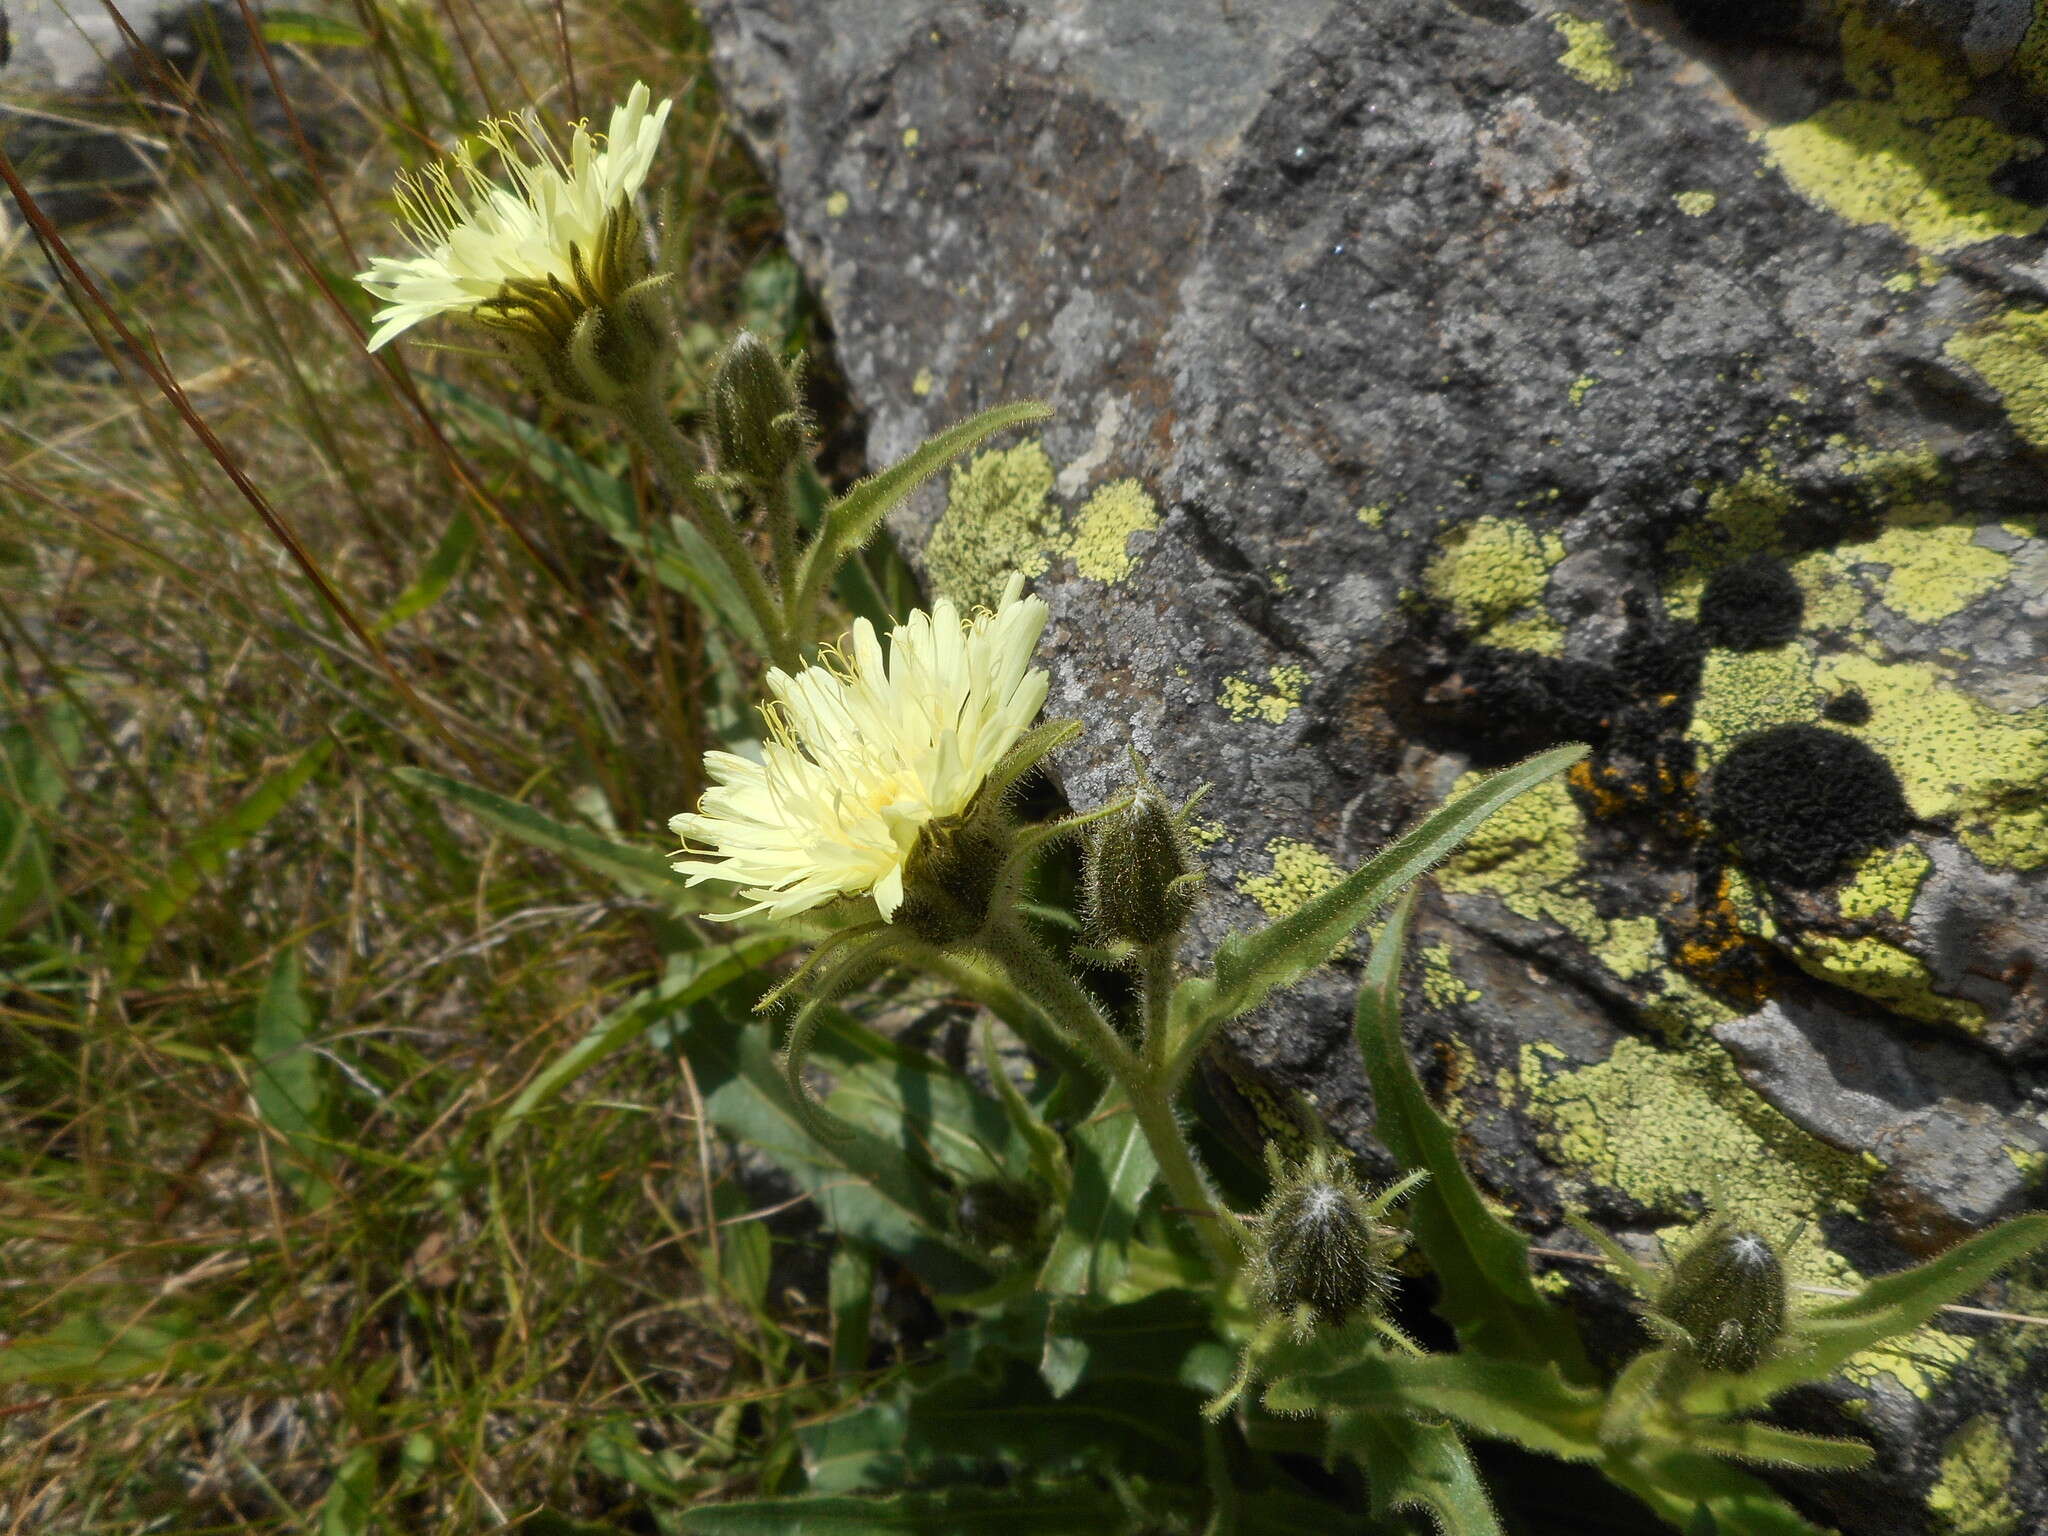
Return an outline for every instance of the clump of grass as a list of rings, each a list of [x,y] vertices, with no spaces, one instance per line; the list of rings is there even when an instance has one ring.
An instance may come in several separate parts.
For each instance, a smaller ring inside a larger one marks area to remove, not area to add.
[[[455,773],[603,828],[648,834],[694,797],[709,700],[743,696],[748,659],[708,645],[691,605],[599,533],[514,423],[532,424],[631,488],[640,518],[666,514],[622,446],[544,415],[492,359],[362,351],[361,255],[389,243],[389,173],[448,144],[486,110],[581,115],[642,74],[679,101],[661,181],[680,267],[687,361],[703,369],[732,323],[790,337],[806,323],[763,185],[722,127],[699,24],[681,0],[584,7],[502,0],[436,10],[366,0],[233,40],[236,13],[183,74],[138,56],[128,108],[152,142],[147,205],[55,232],[75,266],[48,266],[26,213],[0,226],[0,1282],[0,1530],[469,1532],[545,1509],[588,1519],[760,1483],[820,1362],[805,1304],[770,1296],[750,1208],[706,1133],[686,1071],[646,1050],[485,1157],[489,1113],[660,962],[649,912],[487,832],[390,775],[397,763]]]

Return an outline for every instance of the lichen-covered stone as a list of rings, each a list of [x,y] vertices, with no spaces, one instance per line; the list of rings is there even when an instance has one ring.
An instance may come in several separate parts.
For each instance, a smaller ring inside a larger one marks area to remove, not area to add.
[[[2048,26],[1986,33],[1995,0],[1787,0],[1787,4],[1532,8],[1514,0],[1182,0],[966,8],[945,0],[709,0],[728,99],[781,188],[793,247],[821,289],[878,460],[997,398],[1044,397],[1058,413],[1039,435],[990,449],[1031,458],[1022,500],[970,516],[975,470],[907,510],[896,529],[941,587],[1004,561],[1032,570],[1052,605],[1053,708],[1090,728],[1058,766],[1077,803],[1110,795],[1135,744],[1171,795],[1211,782],[1208,901],[1190,951],[1320,890],[1472,774],[1565,738],[1592,742],[1589,763],[1518,805],[1442,871],[1420,920],[1409,1008],[1468,1148],[1502,1201],[1542,1232],[1575,1200],[1614,1223],[1668,1230],[1731,1198],[1771,1233],[1807,1220],[1793,1272],[1841,1285],[2042,1199],[2048,1119],[2048,375],[2048,198],[2034,81]],[[1979,1412],[2018,1426],[2001,1394],[2048,1352],[2037,1333],[1959,1321],[1857,1362],[1832,1392],[1884,1452],[1875,1475],[1785,1483],[1822,1518],[1856,1534],[1901,1530],[1900,1500],[1963,1485],[1941,1446]],[[1802,887],[1775,878],[1770,849],[1746,862],[1710,818],[1717,767],[1759,730],[1831,732],[1886,763],[1906,809]],[[1333,966],[1245,1023],[1241,1048],[1309,1091],[1339,1133],[1370,1153],[1370,1109],[1349,1039],[1352,970]],[[2005,1491],[2023,1524],[2048,1522],[2048,1471],[2020,1456]],[[1731,606],[1728,569],[1748,562],[1767,582]]]

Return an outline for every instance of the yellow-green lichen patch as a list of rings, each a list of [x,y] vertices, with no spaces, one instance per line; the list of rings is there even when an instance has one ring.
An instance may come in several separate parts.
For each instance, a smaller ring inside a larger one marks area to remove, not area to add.
[[[1054,483],[1053,466],[1042,444],[1034,439],[1011,448],[982,452],[952,474],[946,509],[925,547],[925,560],[937,591],[968,605],[995,606],[1010,572],[1041,575],[1063,539],[1059,514],[1048,502]]]
[[[835,219],[843,217],[848,210],[850,203],[848,195],[843,191],[834,191],[825,198],[824,209],[828,216]]]
[[[1909,916],[1920,887],[1933,868],[1931,858],[1918,846],[1908,843],[1892,848],[1879,848],[1866,855],[1851,874],[1842,891],[1837,905],[1845,918],[1871,919],[1889,916],[1902,922]]]
[[[1604,936],[1605,925],[1576,883],[1583,864],[1584,816],[1561,779],[1547,779],[1493,814],[1439,870],[1439,886],[1449,893],[1494,895],[1518,915],[1534,920],[1553,920],[1582,938]],[[1451,798],[1478,783],[1483,775],[1467,773],[1452,789]]]
[[[1799,194],[1853,223],[1890,228],[1923,251],[1942,254],[2002,235],[2030,235],[2048,221],[2048,211],[1999,192],[1992,179],[2010,163],[2039,155],[2041,146],[1959,109],[1973,88],[1968,74],[1871,19],[1862,3],[1852,0],[1844,9],[1842,32],[1844,60],[1856,98],[1832,103],[1807,120],[1764,131],[1765,155]]]
[[[1860,1386],[1871,1387],[1879,1376],[1888,1376],[1903,1390],[1924,1401],[1975,1351],[1975,1341],[1929,1325],[1901,1338],[1862,1351],[1843,1364],[1841,1375]]]
[[[2048,310],[2014,310],[1992,321],[1966,328],[1948,341],[1943,351],[1981,377],[1997,392],[2018,436],[2035,447],[2048,448]]]
[[[1158,528],[1160,521],[1156,503],[1136,479],[1123,479],[1099,488],[1083,506],[1069,548],[1077,570],[1084,577],[1111,584],[1125,580],[1137,563],[1126,547],[1131,536]]]
[[[935,379],[930,367],[920,369],[912,381],[911,390],[914,396],[921,398],[930,394],[935,384]]]
[[[1689,217],[1696,218],[1703,217],[1714,210],[1718,201],[1717,194],[1710,190],[1688,190],[1675,194],[1673,200],[1680,212]]]
[[[1699,601],[1707,575],[1720,566],[1760,553],[1778,553],[1784,548],[1780,531],[1786,519],[1797,512],[1797,495],[1766,468],[1748,470],[1734,482],[1715,485],[1709,490],[1706,514],[1679,531],[1671,541],[1670,552],[1680,564],[1679,572],[1665,592],[1666,607],[1675,618],[1696,619]]]
[[[1549,17],[1552,26],[1567,46],[1557,61],[1571,76],[1593,89],[1608,92],[1619,90],[1630,82],[1631,74],[1617,59],[1613,43],[1603,23],[1559,11]]]
[[[1211,819],[1195,819],[1188,822],[1185,830],[1190,841],[1198,848],[1209,848],[1219,843],[1227,837],[1228,829],[1222,821]]]
[[[1387,514],[1391,509],[1391,503],[1378,503],[1360,507],[1356,514],[1357,520],[1370,528],[1377,529],[1383,526]]]
[[[1481,1001],[1482,993],[1459,978],[1452,967],[1452,953],[1448,945],[1437,945],[1423,948],[1421,954],[1424,964],[1422,987],[1425,998],[1434,1006],[1447,1008],[1463,1003]]]
[[[1449,608],[1460,623],[1495,645],[1555,655],[1562,649],[1563,629],[1541,604],[1551,571],[1564,557],[1565,549],[1558,537],[1506,518],[1482,517],[1452,529],[1442,540],[1422,579],[1426,593]]]
[[[1269,841],[1266,849],[1272,862],[1270,874],[1243,877],[1237,882],[1240,891],[1259,905],[1272,919],[1290,914],[1312,898],[1336,886],[1344,874],[1329,856],[1307,842],[1286,837]]]
[[[1747,734],[1783,724],[1816,720],[1823,699],[1813,677],[1813,660],[1805,642],[1795,640],[1773,649],[1744,652],[1711,650],[1705,658],[1688,736],[1700,746],[1704,766],[1711,767],[1737,739]]]
[[[1971,1034],[1981,1033],[1985,1020],[1984,1009],[1966,1000],[1946,996],[1935,991],[1933,974],[1925,963],[1893,943],[1871,935],[1848,937],[1805,930],[1781,942],[1786,953],[1810,975],[1877,1001],[1895,1014],[1929,1023],[1946,1024]]]
[[[1494,814],[1438,872],[1439,887],[1453,895],[1489,895],[1524,919],[1553,922],[1578,941],[1613,975],[1647,990],[1643,1018],[1654,1027],[1675,1037],[1733,1016],[1667,963],[1662,928],[1651,914],[1603,918],[1583,882],[1585,817],[1563,780],[1553,779],[1534,787]],[[1465,774],[1451,790],[1453,796],[1478,783],[1482,774]]]
[[[1878,585],[1879,600],[1894,611],[1919,623],[1938,623],[1999,586],[2010,574],[2011,560],[2006,554],[1976,545],[1974,527],[1945,520],[1945,506],[1933,518],[1923,513],[1909,522],[1906,513],[1871,540],[1838,547],[1836,559],[1849,564],[1877,564],[1889,568]]]
[[[1573,1069],[1562,1052],[1547,1044],[1527,1045],[1522,1050],[1519,1093],[1533,1115],[1538,1147],[1567,1170],[1621,1191],[1654,1210],[1680,1212],[1697,1201],[1777,1233],[1826,1212],[1854,1211],[1864,1198],[1874,1169],[1865,1158],[1828,1146],[1800,1129],[1745,1084],[1722,1048],[1707,1038],[1682,1049],[1663,1049],[1630,1037],[1618,1042],[1606,1062]],[[1799,1279],[1838,1284],[1846,1266],[1820,1243],[1817,1228],[1809,1225],[1790,1258]]]
[[[1306,670],[1298,665],[1287,664],[1269,668],[1269,685],[1263,688],[1246,677],[1233,676],[1225,678],[1217,699],[1218,704],[1236,721],[1262,720],[1275,725],[1283,723],[1300,705],[1309,678]]]
[[[2048,707],[2011,713],[1997,711],[1950,685],[1939,665],[1921,662],[1887,663],[1853,653],[1826,657],[1815,667],[1814,680],[1831,695],[1855,687],[1872,708],[1869,721],[1854,732],[1885,757],[1898,775],[1910,809],[1920,819],[1955,819],[1962,844],[1987,866],[2025,870],[2048,864]]]
[[[2013,1442],[1993,1415],[1977,1414],[1960,1427],[1944,1444],[1939,1478],[1928,1493],[1927,1506],[1935,1528],[1945,1536],[2010,1536],[2019,1529],[2022,1515],[2009,1494],[2016,1466]]]
[[[1568,391],[1569,404],[1574,409],[1581,409],[1588,394],[1602,382],[1596,375],[1587,374],[1581,376],[1573,382]]]

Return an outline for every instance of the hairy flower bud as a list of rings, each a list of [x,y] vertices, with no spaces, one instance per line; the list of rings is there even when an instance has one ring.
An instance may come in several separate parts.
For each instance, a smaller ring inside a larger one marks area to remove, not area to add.
[[[1753,1230],[1721,1220],[1708,1229],[1671,1268],[1653,1303],[1657,1315],[1683,1331],[1690,1343],[1689,1355],[1700,1365],[1713,1371],[1748,1372],[1768,1356],[1786,1327],[1786,1282],[1781,1258],[1770,1241]]]
[[[1100,822],[1091,840],[1085,875],[1085,901],[1090,924],[1102,941],[1147,946],[1176,941],[1194,911],[1203,878],[1189,850],[1183,824],[1190,802],[1176,812],[1147,782],[1127,809]]]
[[[997,878],[1010,853],[1000,816],[987,815],[949,822],[931,822],[922,831],[905,868],[902,903],[893,920],[931,945],[946,946],[963,942],[981,931],[987,920]]]
[[[1303,1162],[1283,1169],[1275,1155],[1276,1184],[1259,1218],[1259,1246],[1251,1273],[1254,1295],[1266,1309],[1293,1320],[1301,1333],[1320,1325],[1337,1324],[1354,1314],[1378,1309],[1393,1288],[1391,1262],[1397,1243],[1396,1234],[1377,1220],[1395,1192],[1368,1199],[1344,1157],[1322,1143]]]
[[[760,484],[777,483],[804,452],[809,426],[791,372],[771,347],[750,332],[742,331],[729,344],[714,370],[710,393],[718,467],[723,473]]]

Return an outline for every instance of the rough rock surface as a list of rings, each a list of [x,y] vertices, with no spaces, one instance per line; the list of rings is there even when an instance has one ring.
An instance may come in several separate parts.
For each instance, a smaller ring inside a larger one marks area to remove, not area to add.
[[[1691,1220],[1711,1201],[1804,1234],[1797,1260],[1810,1283],[1851,1284],[2042,1198],[2048,1148],[2048,307],[2048,155],[2027,130],[2048,95],[2048,22],[2000,5],[1635,7],[1589,0],[1538,13],[1513,0],[1046,0],[709,0],[721,74],[742,125],[780,185],[793,247],[821,289],[879,461],[983,404],[1040,395],[1059,412],[1043,436],[981,455],[898,529],[939,588],[976,598],[1018,565],[1052,601],[1053,706],[1090,727],[1063,770],[1077,802],[1111,792],[1134,743],[1170,789],[1209,781],[1214,893],[1200,940],[1313,892],[1474,771],[1568,738],[1595,743],[1591,765],[1517,805],[1437,877],[1412,978],[1412,1026],[1485,1177],[1546,1235],[1568,1203],[1640,1232]],[[1956,1321],[1854,1369],[1833,1398],[1882,1444],[1881,1476],[1786,1484],[1817,1515],[1855,1533],[1909,1531],[1916,1496],[1928,1531],[2048,1529],[2048,1350],[2040,1332]],[[1334,1125],[1365,1147],[1370,1109],[1347,1042],[1351,977],[1336,967],[1245,1029],[1248,1052],[1315,1090]],[[2004,1293],[2039,1310],[2039,1272]]]
[[[154,191],[167,150],[159,127],[132,112],[138,97],[146,102],[155,93],[160,71],[171,70],[201,81],[211,55],[224,48],[232,66],[241,64],[246,53],[245,28],[233,5],[210,0],[118,0],[125,31],[101,0],[0,0],[0,116],[0,145],[20,168],[46,210],[61,224],[121,209],[128,197]],[[240,85],[254,96],[260,114],[268,82],[252,69]]]

